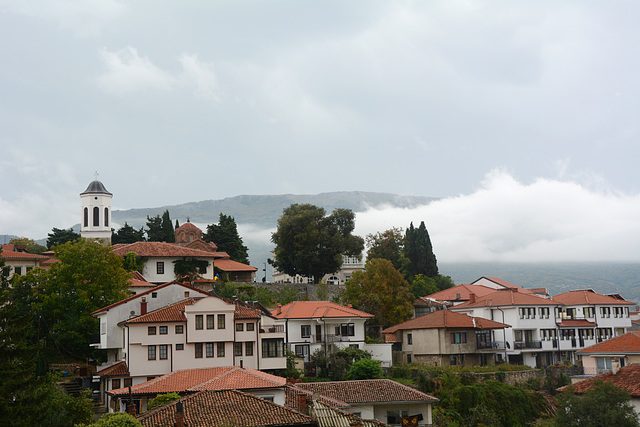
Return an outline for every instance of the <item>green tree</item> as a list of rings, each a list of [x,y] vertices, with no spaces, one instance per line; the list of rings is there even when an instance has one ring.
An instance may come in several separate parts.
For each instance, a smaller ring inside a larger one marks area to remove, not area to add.
[[[148,410],[152,409],[158,406],[161,406],[179,399],[181,397],[178,393],[174,392],[169,392],[171,393],[158,394],[152,399],[148,402],[147,407]]]
[[[161,242],[166,241],[164,231],[162,225],[162,218],[158,215],[154,217],[147,216],[146,231],[147,236],[147,240],[151,242]]]
[[[405,234],[405,245],[404,249],[405,255],[409,262],[406,273],[408,280],[412,281],[414,276],[421,274],[427,277],[434,277],[438,275],[437,261],[435,256],[427,229],[423,220],[417,230],[411,223]]]
[[[196,279],[201,277],[200,273],[206,269],[209,265],[209,261],[205,260],[200,260],[193,258],[183,258],[185,259],[173,261],[174,265],[174,273],[177,280],[187,277],[192,281]]]
[[[431,277],[426,277],[421,274],[415,276],[411,285],[411,294],[413,295],[413,299],[416,299],[420,297],[429,295],[435,293],[439,291],[437,284],[436,279]]]
[[[385,328],[402,322],[411,318],[413,307],[409,283],[405,280],[401,272],[395,269],[391,261],[384,259],[374,259],[366,261],[364,271],[356,271],[346,283],[342,302],[351,304],[356,308],[365,312],[375,315],[374,321]]]
[[[74,232],[71,228],[67,230],[65,229],[58,229],[54,227],[51,233],[48,234],[47,245],[47,249],[52,249],[54,246],[74,241],[80,238],[80,234]]]
[[[117,412],[113,413],[108,413],[99,418],[97,421],[91,424],[87,425],[87,427],[141,427],[141,423],[137,419],[131,415],[125,412]]]
[[[138,256],[135,252],[128,252],[125,256],[123,262],[123,268],[128,272],[138,271],[141,272],[144,265],[144,261],[143,257]]]
[[[615,386],[611,383],[595,380],[592,388],[580,396],[576,395],[571,388],[560,395],[558,399],[557,415],[555,419],[556,425],[571,427],[576,426],[585,427],[610,426],[631,427],[640,425],[638,416],[630,402],[630,397],[629,393]]]
[[[326,274],[336,272],[341,266],[343,259],[343,255],[360,256],[364,247],[364,241],[361,237],[352,235],[355,225],[355,215],[350,209],[335,209],[331,215],[326,216],[323,208],[308,204],[294,204],[283,210],[283,215],[279,218],[276,232],[272,234],[271,240],[275,245],[274,253],[276,257],[268,262],[283,273],[294,276],[299,274],[308,277],[313,277],[314,283],[318,283]]]
[[[44,246],[37,243],[32,239],[24,238],[16,238],[9,240],[9,244],[15,245],[17,247],[26,249],[28,253],[35,254],[41,254],[48,249]]]
[[[336,381],[344,380],[352,365],[364,359],[371,359],[371,354],[365,350],[350,348],[347,348],[327,353],[324,349],[316,350],[310,357],[310,362],[316,371],[316,376],[323,378],[329,378]]]
[[[122,268],[122,258],[114,254],[110,249],[93,240],[81,239],[75,242],[69,242],[56,247],[56,257],[61,261],[53,264],[49,270],[34,269],[26,275],[17,277],[10,295],[12,303],[20,315],[30,316],[32,327],[29,337],[43,347],[43,354],[48,357],[41,364],[45,364],[52,358],[61,359],[69,358],[80,360],[96,356],[96,351],[89,346],[89,337],[98,330],[98,321],[89,314],[100,308],[118,301],[126,297],[130,279],[130,275]]]
[[[175,243],[175,232],[170,216],[169,211],[166,209],[162,216],[162,230],[164,237],[164,241],[171,243]]]
[[[248,249],[243,243],[242,239],[238,234],[236,221],[233,217],[220,213],[218,224],[212,224],[207,226],[207,230],[203,237],[204,241],[216,243],[219,251],[228,253],[231,259],[240,263],[249,264]]]
[[[142,227],[138,230],[131,226],[126,222],[123,226],[112,234],[112,244],[126,244],[139,242],[144,240],[144,230]]]
[[[404,271],[408,262],[404,254],[404,237],[400,228],[392,228],[385,231],[374,234],[370,234],[366,236],[366,245],[368,248],[367,255],[367,259],[381,258],[391,261],[395,268],[400,271]]]
[[[373,379],[382,378],[383,372],[380,361],[378,360],[364,358],[360,360],[353,363],[350,368],[347,375],[347,380],[354,380]]]

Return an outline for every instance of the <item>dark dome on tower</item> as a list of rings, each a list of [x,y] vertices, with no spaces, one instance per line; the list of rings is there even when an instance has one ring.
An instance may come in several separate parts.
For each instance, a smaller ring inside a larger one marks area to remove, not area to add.
[[[86,190],[82,193],[80,193],[80,195],[87,194],[105,194],[112,195],[112,193],[108,192],[105,187],[100,181],[96,180],[93,180],[89,185]]]

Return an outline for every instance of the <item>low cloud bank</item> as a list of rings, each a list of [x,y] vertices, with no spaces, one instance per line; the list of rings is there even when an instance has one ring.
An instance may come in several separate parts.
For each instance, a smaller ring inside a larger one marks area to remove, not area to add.
[[[488,174],[478,190],[471,194],[447,198],[413,209],[399,209],[395,208],[373,209],[357,214],[356,233],[362,236],[395,227],[406,228],[412,221],[416,227],[422,220],[427,225],[438,261],[447,262],[535,262],[570,261],[616,261],[635,262],[640,260],[640,195],[630,195],[590,189],[576,183],[547,179],[538,179],[529,185],[519,182],[507,172],[496,170]]]

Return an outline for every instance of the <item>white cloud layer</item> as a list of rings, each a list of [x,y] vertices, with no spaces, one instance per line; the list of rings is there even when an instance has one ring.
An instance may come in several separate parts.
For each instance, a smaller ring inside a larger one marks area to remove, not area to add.
[[[496,170],[488,174],[479,189],[471,194],[443,199],[415,209],[381,209],[358,213],[356,232],[362,236],[396,226],[406,228],[411,221],[416,227],[423,219],[429,231],[437,258],[444,262],[494,261],[515,262],[570,261],[640,261],[640,196],[594,190],[576,183],[542,178],[528,184],[520,183],[507,172]]]

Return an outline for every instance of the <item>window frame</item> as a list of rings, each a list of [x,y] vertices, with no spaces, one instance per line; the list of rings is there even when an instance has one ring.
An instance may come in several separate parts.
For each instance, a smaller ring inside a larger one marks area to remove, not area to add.
[[[217,317],[217,329],[225,329],[226,327],[226,315],[224,314],[218,314]]]
[[[158,331],[159,335],[167,335],[168,333],[168,326],[164,325],[166,326],[159,326]]]
[[[156,264],[156,274],[160,275],[164,275],[165,273],[164,262],[162,261],[157,261]]]
[[[148,334],[149,336],[158,334],[157,333],[157,329],[156,326],[148,326]]]
[[[149,345],[148,348],[148,360],[156,360],[157,356],[157,354],[156,345]]]
[[[159,360],[167,360],[168,358],[168,345],[164,344],[160,345],[159,344],[158,352]]]
[[[217,350],[216,353],[217,357],[225,357],[225,342],[217,342],[216,349]]]
[[[204,319],[202,314],[196,314],[195,317],[195,329],[198,330],[203,330],[204,326]]]

